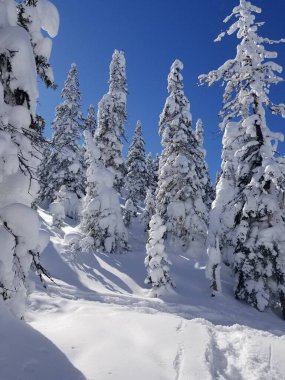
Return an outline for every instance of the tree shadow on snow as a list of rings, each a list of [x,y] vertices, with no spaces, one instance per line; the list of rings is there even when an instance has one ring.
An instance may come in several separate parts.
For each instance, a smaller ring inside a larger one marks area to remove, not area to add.
[[[1,371],[0,378],[4,380],[12,379],[27,380],[49,380],[54,379],[77,380],[82,380],[86,379],[82,373],[72,365],[68,359],[53,343],[40,333],[24,322],[13,317],[2,305],[0,308],[0,337],[1,335],[0,350],[1,354],[0,361]]]

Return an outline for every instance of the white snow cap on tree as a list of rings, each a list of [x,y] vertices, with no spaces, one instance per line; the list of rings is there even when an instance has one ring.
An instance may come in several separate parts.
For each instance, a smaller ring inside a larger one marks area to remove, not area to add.
[[[152,287],[152,293],[154,297],[158,297],[168,290],[174,285],[170,277],[169,268],[171,264],[167,257],[165,250],[164,239],[166,228],[163,224],[163,222],[159,215],[155,214],[152,218],[150,222],[150,226],[149,237],[148,241],[146,245],[147,256],[145,260],[145,264],[147,271],[147,277],[145,281],[146,284],[150,284]]]
[[[192,117],[190,111],[190,104],[183,91],[183,78],[181,72],[183,65],[181,61],[175,60],[171,67],[168,79],[168,90],[170,93],[167,99],[162,113],[160,116],[160,131],[161,141],[164,149],[160,157],[158,185],[156,193],[156,208],[158,213],[161,217],[167,229],[167,236],[186,248],[193,242],[204,242],[206,238],[208,215],[208,210],[205,201],[206,197],[205,186],[208,179],[204,177],[205,169],[204,157],[192,129]]]
[[[122,151],[123,147],[122,142],[125,132],[124,125],[127,117],[126,108],[127,83],[126,80],[126,64],[124,54],[122,51],[115,50],[113,54],[110,66],[110,72],[109,89],[108,93],[104,95],[98,105],[98,114],[97,118],[98,124],[95,135],[96,143],[101,153],[100,159],[107,169],[111,170],[115,176],[115,189],[120,190],[122,186],[124,168],[124,164],[122,156]]]
[[[37,152],[39,147],[39,139],[38,126],[36,120],[36,108],[38,97],[37,76],[39,72],[34,35],[33,31],[37,30],[37,49],[44,40],[41,29],[48,30],[49,24],[57,25],[57,12],[51,3],[46,2],[47,7],[53,8],[50,20],[42,19],[40,15],[43,4],[43,0],[31,4],[10,0],[0,1],[0,78],[0,221],[0,294],[6,306],[17,316],[23,316],[26,297],[30,290],[29,273],[32,267],[42,280],[42,275],[47,273],[40,263],[39,255],[47,242],[46,234],[40,230],[40,223],[37,214],[31,207],[38,189],[35,179],[35,169],[38,164]],[[21,20],[22,14],[16,10],[21,5],[25,6],[30,13],[29,27],[23,27]],[[41,53],[45,53],[47,65],[49,56],[44,48]]]
[[[86,251],[99,249],[109,253],[122,253],[127,247],[127,232],[123,220],[121,208],[119,200],[119,194],[113,189],[114,181],[114,174],[104,166],[100,159],[101,153],[91,135],[89,131],[85,131],[84,134],[87,149],[86,153],[87,165],[87,189],[83,204],[82,218],[81,225],[81,229],[85,237],[80,244],[80,248]]]
[[[228,22],[232,17],[236,19],[226,32],[230,34],[237,33],[237,37],[240,41],[235,58],[226,62],[218,69],[200,77],[201,81],[210,85],[221,79],[226,85],[224,95],[224,106],[221,114],[223,118],[222,126],[228,126],[231,119],[236,119],[235,143],[232,147],[233,158],[229,166],[225,159],[222,173],[218,184],[215,208],[219,210],[225,225],[231,232],[228,236],[233,247],[231,264],[235,278],[235,295],[261,311],[278,299],[285,319],[285,243],[284,198],[285,186],[284,159],[275,157],[278,141],[283,141],[283,135],[270,131],[266,123],[265,108],[276,114],[285,115],[285,106],[273,104],[269,97],[269,90],[272,84],[278,84],[282,79],[279,75],[283,68],[269,60],[277,57],[277,53],[265,50],[265,44],[272,44],[280,42],[261,37],[257,33],[262,24],[255,21],[255,13],[261,13],[261,9],[244,0],[240,0],[240,4],[234,8],[232,13],[224,22]],[[226,204],[221,194],[230,184],[232,200]],[[214,268],[208,268],[208,273],[212,273],[212,287],[217,277]],[[226,129],[229,140],[233,137],[233,130]],[[219,239],[223,252],[225,239]],[[219,238],[221,233],[218,229],[215,234]],[[214,238],[210,236],[212,246]],[[225,144],[229,151],[229,143]]]

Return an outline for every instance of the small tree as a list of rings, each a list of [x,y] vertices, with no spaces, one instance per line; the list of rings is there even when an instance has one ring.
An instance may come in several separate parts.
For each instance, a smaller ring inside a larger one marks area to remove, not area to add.
[[[146,163],[147,177],[147,181],[146,185],[147,189],[151,189],[152,192],[155,193],[157,187],[158,177],[158,161],[160,160],[153,159],[151,153],[149,153],[146,157]]]
[[[86,153],[87,165],[87,186],[86,195],[84,199],[83,206],[81,226],[81,230],[85,236],[80,245],[81,249],[89,251],[99,249],[103,250],[108,253],[121,252],[127,248],[127,232],[124,225],[118,193],[114,189],[114,174],[102,164],[100,157],[100,152],[89,131],[84,132],[87,149]]]
[[[145,260],[145,264],[147,271],[147,277],[145,281],[146,284],[150,284],[152,288],[152,294],[156,297],[160,296],[164,292],[174,286],[174,285],[170,277],[169,268],[171,264],[167,257],[165,252],[164,239],[166,228],[163,224],[163,222],[159,215],[154,215],[150,221],[150,225],[149,238],[146,247],[147,252],[147,256]]]
[[[152,217],[155,213],[155,198],[153,193],[151,189],[148,189],[147,192],[145,200],[145,206],[143,216],[143,221],[145,229],[146,232],[149,228],[149,224]]]
[[[183,65],[178,59],[173,64],[168,79],[168,86],[169,96],[166,101],[162,114],[160,116],[160,133],[163,147],[163,151],[160,157],[158,186],[156,194],[156,206],[158,214],[160,215],[167,229],[167,236],[171,236],[176,241],[184,247],[188,247],[191,242],[204,242],[206,238],[208,215],[207,207],[204,201],[206,197],[205,186],[207,180],[203,176],[205,172],[205,167],[203,163],[203,155],[197,141],[192,128],[192,118],[190,112],[190,104],[183,91],[183,79],[181,72]]]
[[[208,207],[209,211],[212,203],[214,199],[214,192],[215,194],[213,187],[211,183],[208,167],[207,163],[206,162],[206,151],[204,148],[204,125],[202,120],[198,119],[196,124],[195,135],[197,141],[199,146],[202,153],[201,159],[203,157],[203,161],[200,166],[203,171],[204,169],[204,172],[202,176],[203,180],[203,185],[205,182],[205,193],[204,202]]]
[[[78,144],[81,134],[81,121],[80,98],[79,83],[76,65],[72,64],[66,80],[61,94],[63,101],[56,109],[56,115],[52,125],[53,131],[53,136],[50,149],[45,150],[42,162],[39,171],[39,176],[41,187],[39,198],[42,201],[47,200],[49,203],[56,199],[56,195],[62,185],[66,185],[66,191],[75,195],[74,200],[82,198],[84,193],[84,174],[80,157],[82,153],[82,149]]]
[[[133,203],[136,209],[138,209],[138,206],[143,204],[146,194],[147,181],[148,177],[146,162],[145,147],[145,143],[142,136],[142,128],[141,123],[139,120],[137,123],[133,140],[129,148],[127,162],[127,174],[125,183],[125,187],[129,196]]]
[[[136,209],[134,205],[132,200],[131,199],[127,199],[126,204],[125,202],[125,207],[123,211],[123,218],[125,226],[128,227],[130,226],[132,219],[132,218],[136,216]]]
[[[126,65],[124,53],[115,49],[110,66],[110,72],[109,89],[108,93],[104,95],[98,106],[98,127],[96,130],[95,137],[96,143],[101,153],[100,158],[105,167],[113,172],[115,176],[115,181],[114,185],[116,189],[120,191],[123,182],[124,164],[122,156],[122,142],[125,132],[124,125],[127,117],[126,108],[127,85],[126,78]]]
[[[83,128],[91,133],[92,136],[94,136],[96,128],[97,128],[97,122],[95,114],[95,109],[93,105],[92,104],[88,106],[88,111],[86,119],[84,120],[84,124]]]

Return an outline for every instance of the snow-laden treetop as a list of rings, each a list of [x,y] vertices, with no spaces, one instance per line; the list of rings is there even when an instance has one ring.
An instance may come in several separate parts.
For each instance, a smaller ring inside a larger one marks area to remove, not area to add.
[[[224,104],[222,114],[223,120],[222,127],[225,127],[228,121],[236,117],[248,117],[249,104],[253,106],[255,97],[258,97],[260,104],[268,108],[275,114],[280,114],[285,118],[285,104],[274,105],[269,98],[269,89],[272,84],[277,84],[284,79],[278,75],[282,72],[282,67],[274,62],[269,60],[278,57],[276,52],[266,50],[264,45],[285,42],[285,38],[278,41],[262,37],[258,35],[258,30],[264,23],[255,21],[255,13],[261,13],[261,9],[244,0],[240,0],[239,6],[235,7],[232,12],[223,22],[228,23],[232,18],[236,19],[226,32],[221,33],[215,41],[220,41],[226,34],[231,35],[236,33],[240,42],[237,46],[237,53],[236,57],[225,62],[222,66],[206,75],[201,75],[199,78],[202,83],[207,83],[209,86],[218,81],[226,82],[223,102]]]
[[[110,66],[110,77],[109,81],[110,85],[109,89],[109,93],[120,92],[124,92],[126,95],[127,93],[126,68],[126,62],[125,58],[124,53],[123,51],[115,50],[112,56],[112,60]]]
[[[169,93],[173,92],[174,93],[183,90],[184,87],[183,82],[183,77],[181,73],[183,69],[183,64],[180,60],[176,59],[172,64],[170,72],[168,76],[168,89]]]

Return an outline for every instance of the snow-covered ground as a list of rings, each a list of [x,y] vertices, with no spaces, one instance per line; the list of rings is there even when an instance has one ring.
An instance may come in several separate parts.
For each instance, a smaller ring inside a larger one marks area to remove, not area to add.
[[[51,242],[44,253],[44,264],[52,274],[56,283],[51,283],[47,293],[38,285],[31,297],[26,315],[27,326],[23,321],[17,321],[2,310],[0,316],[0,380],[77,380],[81,379],[96,380],[114,379],[119,380],[190,380],[201,379],[258,380],[285,379],[285,323],[271,311],[261,313],[234,299],[228,273],[223,276],[223,295],[213,298],[209,294],[208,284],[205,279],[203,259],[199,261],[189,258],[187,254],[167,249],[173,265],[171,269],[177,289],[162,300],[150,298],[144,284],[145,272],[144,264],[146,236],[138,222],[133,226],[130,233],[131,250],[127,253],[119,255],[91,254],[72,255],[64,244],[64,233],[72,232],[73,227],[67,223],[62,230],[50,227],[51,216],[41,210],[45,228],[51,232]],[[7,360],[9,355],[16,358],[14,362]]]

